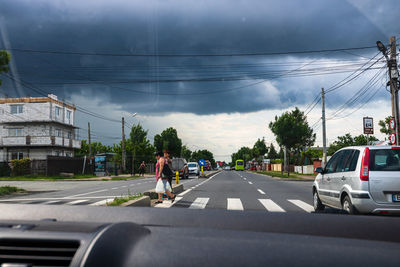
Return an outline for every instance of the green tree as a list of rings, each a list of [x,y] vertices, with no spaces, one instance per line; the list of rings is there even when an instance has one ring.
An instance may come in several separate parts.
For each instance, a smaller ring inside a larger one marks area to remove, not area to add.
[[[259,163],[261,162],[263,157],[268,151],[268,149],[265,143],[265,141],[263,137],[262,139],[258,139],[254,145],[252,151],[253,156],[256,158]]]
[[[215,168],[216,165],[214,157],[212,152],[209,151],[205,149],[204,150],[200,150],[192,152],[191,159],[192,161],[196,161],[197,163],[200,159],[209,160],[211,163],[213,168]]]
[[[129,138],[126,143],[127,163],[127,168],[132,170],[132,163],[134,163],[134,171],[140,170],[138,169],[142,161],[145,161],[147,164],[154,161],[154,156],[155,148],[150,142],[147,137],[148,133],[148,130],[144,130],[140,123],[132,126]]]
[[[91,146],[92,155],[96,155],[98,153],[102,153],[111,152],[113,151],[112,147],[105,145],[104,145],[100,142],[93,142],[92,141]],[[81,148],[76,150],[75,152],[75,156],[80,157],[85,156],[89,156],[89,145],[87,141],[86,140],[82,140],[81,143]]]
[[[182,146],[182,142],[180,138],[178,136],[176,129],[175,129],[171,127],[165,130],[160,134],[158,134],[154,136],[154,145],[157,151],[169,150],[172,157],[180,157]]]
[[[320,149],[313,149],[309,148],[308,150],[301,152],[301,156],[308,159],[311,164],[315,158],[316,159],[322,158],[323,154],[323,151]]]
[[[185,145],[183,145],[181,151],[181,157],[185,158],[186,160],[190,160],[192,156],[192,151]]]
[[[280,146],[283,146],[287,148],[287,150],[291,151],[305,147],[309,147],[315,144],[316,135],[312,132],[314,131],[309,126],[303,111],[302,113],[297,107],[292,111],[283,113],[280,117],[276,116],[274,121],[270,122],[269,127],[276,137],[276,140]]]
[[[337,151],[342,148],[350,146],[358,146],[367,145],[367,136],[362,134],[353,138],[350,133],[348,133],[343,136],[338,136],[336,141],[333,142],[329,147],[327,153],[328,155],[332,155]],[[377,138],[373,136],[369,136],[369,142],[375,141],[379,141],[378,140]]]
[[[276,140],[280,146],[286,147],[288,153],[287,154],[289,158],[288,162],[291,162],[290,157],[291,153],[298,152],[304,147],[308,147],[313,146],[316,138],[316,136],[311,127],[309,126],[303,111],[302,113],[297,107],[292,111],[283,113],[280,117],[276,116],[274,121],[270,121],[269,127],[276,137]]]
[[[273,144],[271,144],[269,148],[268,157],[270,159],[275,159],[279,158],[279,156]]]
[[[11,58],[10,54],[6,51],[2,50],[0,50],[0,74],[3,73],[7,73],[9,70],[9,65],[8,67]],[[1,87],[2,82],[0,79],[0,85]]]
[[[380,132],[385,134],[389,137],[391,133],[390,122],[392,117],[390,116],[389,116],[384,119],[385,120],[380,120],[378,123],[378,124],[381,128],[380,127]]]

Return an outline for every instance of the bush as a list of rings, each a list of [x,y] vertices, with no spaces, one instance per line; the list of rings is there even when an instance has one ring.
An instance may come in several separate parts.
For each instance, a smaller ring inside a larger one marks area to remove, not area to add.
[[[9,164],[6,162],[0,162],[0,177],[6,177],[10,176],[11,170]]]
[[[16,160],[12,160],[11,163],[11,175],[14,176],[20,176],[27,175],[31,173],[31,160],[28,158],[23,158],[25,159]]]
[[[274,159],[276,160],[271,160],[271,164],[278,164],[282,163],[282,160],[280,159]]]

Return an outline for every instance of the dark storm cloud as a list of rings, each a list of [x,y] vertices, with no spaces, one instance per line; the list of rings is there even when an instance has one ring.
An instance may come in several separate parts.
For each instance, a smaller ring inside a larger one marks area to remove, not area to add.
[[[390,28],[392,18],[385,16],[388,7],[395,6],[396,1],[379,2],[379,8],[384,10],[379,13],[374,12],[375,6],[368,7],[375,18],[379,16],[381,25],[377,25],[354,5],[344,1],[199,1],[95,1],[50,1],[2,1],[0,16],[8,32],[9,41],[13,47],[33,49],[118,53],[179,53],[212,54],[246,52],[267,52],[313,50],[374,45],[376,39],[387,40],[388,36],[379,29],[397,30]],[[120,103],[124,108],[147,113],[157,113],[165,110],[201,114],[212,114],[228,112],[247,112],[265,109],[281,108],[308,103],[315,92],[307,85],[292,80],[275,79],[272,84],[262,84],[236,89],[257,82],[251,79],[251,73],[262,76],[263,67],[250,70],[243,64],[253,64],[265,62],[266,58],[254,57],[230,58],[160,58],[154,57],[144,58],[76,56],[37,54],[13,52],[22,80],[31,82],[44,91],[68,98],[73,94],[89,91],[104,97],[104,102]],[[227,77],[238,76],[247,80],[218,82],[126,83],[133,80],[194,79],[208,77]],[[343,59],[347,56],[342,53],[311,55],[314,60],[320,56]],[[12,84],[5,79],[3,90],[12,89]],[[274,62],[289,60],[284,57],[271,57]],[[26,93],[37,96],[37,91],[27,88]],[[313,88],[319,90],[319,83],[314,81]],[[225,67],[206,69],[208,65]],[[230,68],[236,64],[242,64],[240,68]],[[369,56],[374,51],[362,51]],[[305,57],[297,57],[301,61]]]

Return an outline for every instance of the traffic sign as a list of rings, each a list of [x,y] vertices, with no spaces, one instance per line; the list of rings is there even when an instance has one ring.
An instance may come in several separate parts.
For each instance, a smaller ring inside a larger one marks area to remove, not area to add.
[[[198,163],[199,163],[200,166],[205,166],[205,160],[204,159],[200,159]]]
[[[395,130],[395,119],[393,118],[391,118],[390,123],[390,127],[392,131]]]
[[[364,133],[365,134],[374,134],[373,123],[373,118],[368,117],[364,117],[363,119]]]
[[[396,137],[395,133],[392,133],[390,136],[390,141],[392,145],[396,144]]]

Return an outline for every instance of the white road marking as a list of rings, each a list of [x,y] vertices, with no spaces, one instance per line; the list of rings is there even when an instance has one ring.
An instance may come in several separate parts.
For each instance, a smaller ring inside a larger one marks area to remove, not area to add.
[[[175,203],[179,201],[184,197],[178,197],[178,195],[175,199],[175,200],[172,204],[172,201],[168,200],[164,200],[163,203],[156,204],[154,207],[161,208],[169,208],[175,204]]]
[[[72,201],[64,204],[68,205],[75,205],[80,203],[85,202],[88,200],[86,199],[81,199],[79,200]]]
[[[119,189],[117,188],[119,187],[115,187],[111,188],[111,190]]]
[[[265,192],[260,189],[257,189],[257,191],[261,194],[265,195]]]
[[[104,205],[108,202],[112,202],[114,199],[115,198],[110,198],[108,199],[107,199],[93,203],[90,204],[90,206],[99,206]]]
[[[227,209],[230,210],[243,210],[243,206],[241,200],[238,198],[228,198],[227,201]]]
[[[248,179],[244,178],[242,179],[246,180]]]
[[[249,181],[248,183],[251,185],[252,183],[253,185],[253,183]]]
[[[97,193],[101,192],[108,191],[108,189],[101,189],[103,190],[94,191],[80,194],[69,196],[64,198],[68,198],[81,196],[91,194]]]
[[[285,212],[285,210],[283,209],[278,205],[270,199],[258,199],[261,203],[268,211],[273,212]]]
[[[128,186],[125,185],[121,187],[125,188]]]
[[[294,200],[288,199],[288,201],[304,210],[307,212],[312,212],[314,211],[314,207],[300,200]]]
[[[188,189],[183,192],[177,195],[179,196],[181,196],[179,197],[183,196],[189,192],[193,190],[192,189]]]
[[[209,198],[196,198],[194,202],[191,204],[189,208],[192,209],[204,209],[206,206],[209,200]]]

